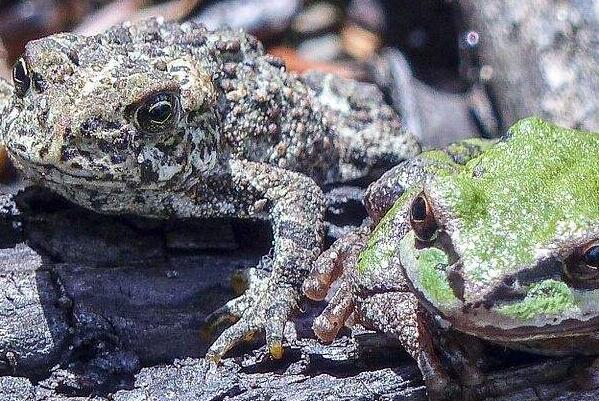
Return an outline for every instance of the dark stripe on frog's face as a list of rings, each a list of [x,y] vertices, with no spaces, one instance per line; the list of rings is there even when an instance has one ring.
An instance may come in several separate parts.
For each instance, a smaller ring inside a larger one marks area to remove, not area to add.
[[[514,274],[506,276],[497,286],[484,296],[481,302],[486,308],[497,307],[517,301],[523,300],[527,293],[527,288],[537,283],[547,280],[553,280],[560,281],[563,275],[564,268],[563,261],[556,257],[551,257],[539,261],[538,263],[531,268],[522,270]]]
[[[536,339],[583,336],[596,331],[599,326],[599,315],[597,309],[599,294],[599,289],[579,289],[570,285],[561,273],[564,265],[559,259],[549,258],[541,261],[534,267],[507,278],[491,291],[482,295],[476,302],[464,302],[462,296],[463,282],[459,267],[459,262],[451,263],[447,253],[438,247],[439,242],[426,247],[414,237],[413,232],[409,232],[400,242],[399,251],[403,268],[411,288],[418,297],[420,302],[434,315],[440,315],[451,323],[456,329],[477,336],[497,341],[515,343]]]

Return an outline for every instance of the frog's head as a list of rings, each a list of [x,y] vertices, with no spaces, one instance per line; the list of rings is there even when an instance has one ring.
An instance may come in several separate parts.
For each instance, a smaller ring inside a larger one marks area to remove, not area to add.
[[[189,25],[168,27],[155,19],[139,24],[117,26],[105,34],[89,37],[72,34],[59,34],[28,43],[24,54],[16,63],[13,70],[14,95],[11,106],[0,128],[0,132],[14,160],[31,175],[52,184],[59,193],[62,187],[92,189],[99,192],[125,188],[154,189],[187,185],[189,177],[199,177],[214,164],[217,129],[214,107],[215,93],[211,78],[205,69],[192,62],[184,43],[205,38],[202,28]]]
[[[412,193],[404,203],[410,222],[410,231],[400,240],[398,252],[409,283],[429,310],[444,317],[458,329],[478,336],[505,341],[518,341],[588,334],[599,329],[599,157],[599,134],[563,129],[531,117],[520,122],[511,128],[509,138],[470,162],[459,173],[438,177]]]

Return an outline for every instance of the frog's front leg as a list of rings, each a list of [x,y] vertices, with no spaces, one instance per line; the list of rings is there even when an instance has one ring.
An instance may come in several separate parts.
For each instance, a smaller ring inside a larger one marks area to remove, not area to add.
[[[320,189],[313,180],[303,175],[261,163],[236,160],[230,162],[230,173],[233,186],[237,192],[256,200],[254,208],[266,210],[273,229],[274,243],[274,252],[271,275],[242,295],[241,302],[232,301],[231,306],[240,317],[234,325],[225,330],[210,348],[207,355],[213,359],[218,359],[232,347],[249,335],[263,329],[265,330],[267,346],[272,356],[281,358],[282,354],[282,343],[284,327],[297,303],[298,291],[312,264],[320,252],[323,236],[324,197]]]
[[[308,298],[318,301],[323,300],[328,293],[331,286],[334,282],[340,282],[334,295],[320,315],[314,321],[313,328],[314,332],[322,341],[329,342],[333,341],[339,331],[350,317],[354,311],[355,306],[353,285],[356,273],[354,268],[357,264],[357,258],[367,239],[370,229],[369,225],[365,225],[342,237],[320,255],[315,263],[309,275],[304,282],[302,288],[303,292]]]
[[[424,379],[430,400],[436,401],[457,399],[460,389],[458,384],[452,379],[443,358],[439,353],[435,340],[436,333],[431,332],[427,313],[420,305],[415,295],[408,291],[393,291],[371,295],[363,298],[357,302],[358,313],[362,322],[366,327],[374,329],[398,340],[402,346],[416,361]],[[479,377],[477,373],[472,377]]]
[[[353,315],[359,322],[367,327],[379,330],[400,340],[409,352],[417,359],[419,348],[416,314],[418,302],[415,296],[409,290],[407,283],[401,274],[396,274],[394,265],[389,270],[389,274],[383,279],[380,274],[358,271],[358,258],[360,253],[366,246],[371,229],[367,224],[339,239],[327,250],[319,256],[303,286],[303,292],[312,300],[323,300],[334,283],[338,283],[337,289],[321,314],[314,321],[313,328],[316,335],[325,342],[330,342],[335,338],[340,328],[347,322],[353,322],[348,318]],[[394,277],[386,281],[386,277]]]
[[[430,331],[429,317],[420,305],[415,295],[410,291],[406,281],[391,268],[386,276],[377,273],[371,274],[356,271],[357,255],[364,246],[368,231],[368,227],[363,227],[337,241],[317,259],[312,270],[303,287],[304,292],[310,299],[319,300],[325,297],[333,282],[338,282],[336,291],[321,314],[314,320],[313,329],[318,338],[326,342],[331,342],[336,336],[343,324],[357,322],[367,328],[378,331],[398,340],[402,346],[417,362],[424,379],[430,399],[436,401],[457,399],[462,390],[455,380],[451,379],[444,356],[439,353],[435,337],[439,335]],[[480,376],[474,369],[470,369],[469,361],[459,355],[452,355],[462,362],[463,371],[476,381]],[[381,277],[392,278],[381,281]]]

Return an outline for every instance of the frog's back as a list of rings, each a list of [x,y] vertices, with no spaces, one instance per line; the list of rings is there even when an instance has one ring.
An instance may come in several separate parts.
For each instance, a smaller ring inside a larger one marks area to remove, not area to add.
[[[302,80],[312,90],[317,101],[321,106],[325,120],[333,131],[340,157],[340,177],[344,180],[359,178],[376,170],[383,172],[401,161],[414,156],[420,152],[420,147],[415,137],[407,131],[403,122],[397,114],[385,101],[382,93],[375,85],[344,78],[335,75],[312,71],[303,75]]]

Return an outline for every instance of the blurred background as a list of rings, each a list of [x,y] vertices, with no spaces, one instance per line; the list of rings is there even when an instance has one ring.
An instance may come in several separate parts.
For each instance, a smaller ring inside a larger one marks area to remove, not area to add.
[[[412,131],[421,138],[426,148],[441,146],[460,138],[475,136],[494,137],[501,135],[518,118],[534,114],[567,126],[599,129],[597,92],[599,85],[597,1],[532,0],[528,1],[500,0],[473,1],[469,0],[118,0],[0,0],[0,38],[2,42],[0,76],[10,79],[10,67],[22,51],[27,41],[61,31],[73,31],[89,35],[99,33],[115,23],[152,16],[161,16],[168,20],[193,20],[214,28],[225,25],[251,32],[263,42],[268,52],[283,59],[290,70],[300,73],[310,69],[319,69],[378,85]]]
[[[366,60],[382,47],[391,46],[401,49],[409,58],[418,76],[441,87],[453,90],[463,89],[464,83],[459,76],[459,25],[455,3],[433,0],[417,1],[355,0],[346,1],[256,0],[186,0],[164,1],[136,0],[31,0],[25,1],[0,1],[0,34],[5,44],[9,63],[18,57],[27,41],[61,31],[74,31],[89,34],[99,33],[115,23],[156,15],[172,20],[196,20],[213,29],[224,25],[245,30],[255,35],[266,44],[269,51],[286,58],[292,69],[301,70],[312,67],[331,70],[349,76],[361,76],[359,62]]]

